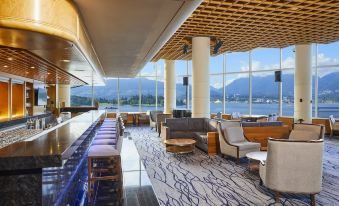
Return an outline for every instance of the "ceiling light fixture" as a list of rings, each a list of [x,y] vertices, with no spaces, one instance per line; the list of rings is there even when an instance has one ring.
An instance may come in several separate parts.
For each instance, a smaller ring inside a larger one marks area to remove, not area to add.
[[[216,39],[215,44],[213,50],[213,54],[217,54],[219,50],[223,44],[223,43],[220,39]]]
[[[11,57],[7,58],[9,61],[12,61],[13,59],[14,58]]]
[[[66,62],[70,62],[70,60],[65,59],[63,60],[60,61]]]
[[[9,66],[5,65],[2,67],[6,68]]]
[[[189,45],[187,44],[186,43],[183,47],[183,54],[188,54],[189,52]]]
[[[29,68],[33,69],[36,67],[32,66]]]

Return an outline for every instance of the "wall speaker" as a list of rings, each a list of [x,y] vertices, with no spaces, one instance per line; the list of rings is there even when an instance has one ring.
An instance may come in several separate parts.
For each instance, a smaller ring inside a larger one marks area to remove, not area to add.
[[[275,82],[282,82],[281,77],[281,71],[275,71]]]
[[[184,86],[188,86],[188,77],[183,77],[183,84]]]

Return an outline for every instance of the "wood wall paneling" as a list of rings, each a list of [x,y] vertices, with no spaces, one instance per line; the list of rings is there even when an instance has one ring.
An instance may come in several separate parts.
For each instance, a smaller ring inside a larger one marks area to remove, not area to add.
[[[14,83],[12,85],[12,103],[11,110],[12,108],[11,115],[12,119],[23,117],[25,115],[24,112],[25,103],[24,96],[25,96],[24,91],[24,84],[20,84]]]
[[[8,82],[0,82],[0,120],[8,119],[9,117],[9,109],[8,105],[9,101],[9,94],[8,92],[9,86]]]

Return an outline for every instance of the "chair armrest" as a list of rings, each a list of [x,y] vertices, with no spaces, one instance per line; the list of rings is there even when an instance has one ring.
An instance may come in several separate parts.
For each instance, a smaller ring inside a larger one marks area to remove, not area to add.
[[[217,132],[207,132],[207,139],[208,151],[208,155],[215,155],[220,152],[219,151],[220,149],[218,148],[219,144],[219,133]]]
[[[163,142],[171,137],[169,137],[170,133],[170,128],[166,126],[165,127],[162,123],[161,128],[161,133],[160,135]]]

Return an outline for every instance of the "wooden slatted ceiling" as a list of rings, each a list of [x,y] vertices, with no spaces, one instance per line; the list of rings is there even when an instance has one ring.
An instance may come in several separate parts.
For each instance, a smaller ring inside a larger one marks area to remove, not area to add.
[[[224,42],[218,53],[245,51],[260,47],[267,48],[283,48],[292,45],[310,43],[328,43],[339,40],[339,0],[205,0],[193,13],[155,56],[152,61],[157,61],[160,59],[168,59],[172,60],[181,59],[191,59],[191,51],[187,55],[183,54],[183,47],[187,39],[198,36],[206,36],[218,38]],[[211,43],[211,50],[212,52],[213,43]]]
[[[56,66],[45,60],[26,50],[0,46],[0,71],[6,73],[23,77],[40,81],[49,84],[62,84],[79,85],[83,85],[87,83],[64,71]]]

